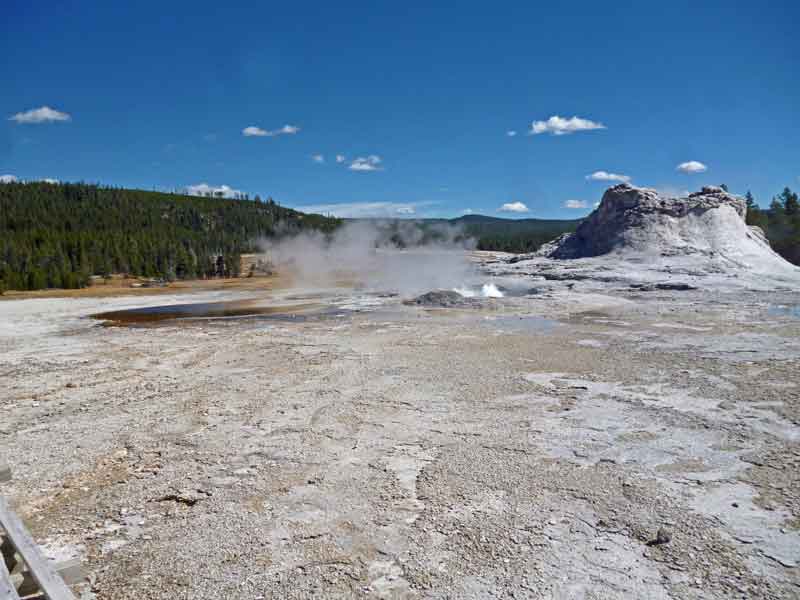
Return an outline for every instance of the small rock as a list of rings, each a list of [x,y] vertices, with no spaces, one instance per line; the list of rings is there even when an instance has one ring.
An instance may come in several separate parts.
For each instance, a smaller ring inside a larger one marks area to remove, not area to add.
[[[648,542],[647,546],[661,545],[669,543],[671,541],[672,537],[670,530],[662,526],[658,530],[655,539]]]
[[[170,501],[189,506],[193,506],[198,502],[211,496],[211,493],[204,490],[195,490],[187,489],[176,493],[168,494],[157,499],[157,501],[162,502]]]
[[[406,301],[405,304],[434,307],[441,307],[445,308],[452,307],[462,307],[473,306],[478,303],[477,299],[464,297],[460,293],[450,290],[434,290],[409,301]]]

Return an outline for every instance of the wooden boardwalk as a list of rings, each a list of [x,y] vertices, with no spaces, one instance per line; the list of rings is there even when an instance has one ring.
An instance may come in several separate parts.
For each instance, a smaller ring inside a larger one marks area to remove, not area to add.
[[[0,547],[0,600],[18,600],[23,597],[45,598],[49,600],[75,600],[75,597],[58,572],[42,553],[20,519],[10,508],[5,498],[0,496]],[[7,466],[0,465],[0,481],[10,480],[10,471]]]

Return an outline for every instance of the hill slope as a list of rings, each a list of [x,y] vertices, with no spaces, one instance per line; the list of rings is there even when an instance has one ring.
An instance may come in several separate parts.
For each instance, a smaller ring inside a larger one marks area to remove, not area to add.
[[[466,233],[477,240],[479,250],[492,250],[521,253],[534,251],[547,242],[564,233],[571,232],[577,228],[582,220],[518,219],[508,219],[479,215],[467,215],[447,221],[452,224],[463,227]]]
[[[239,254],[255,250],[253,243],[257,238],[288,234],[305,229],[333,230],[341,221],[316,215],[308,215],[278,205],[270,200],[266,202],[200,197],[148,191],[104,187],[86,184],[53,184],[36,182],[0,184],[0,289],[38,289],[50,287],[72,288],[86,286],[90,276],[124,272],[132,275],[189,278],[238,274]]]
[[[438,241],[458,244],[474,239],[477,249],[522,253],[534,252],[542,245],[563,234],[575,231],[582,220],[509,219],[480,215],[467,215],[456,218],[391,219],[379,218],[351,218],[344,221],[369,223],[376,227],[388,241],[402,247],[407,244],[424,244]]]

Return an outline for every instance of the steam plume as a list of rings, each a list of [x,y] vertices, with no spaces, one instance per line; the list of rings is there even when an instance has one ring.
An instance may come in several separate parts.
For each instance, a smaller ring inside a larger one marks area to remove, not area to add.
[[[334,285],[345,280],[374,291],[391,291],[408,294],[437,289],[450,289],[461,286],[478,276],[465,251],[475,248],[475,241],[466,236],[462,228],[445,223],[425,226],[413,221],[354,221],[345,224],[330,235],[315,231],[277,240],[266,240],[259,244],[279,271],[291,275],[298,286],[324,287]]]

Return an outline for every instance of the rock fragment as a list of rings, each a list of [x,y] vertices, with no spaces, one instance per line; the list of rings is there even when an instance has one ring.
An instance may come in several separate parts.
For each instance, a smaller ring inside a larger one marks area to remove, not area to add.
[[[672,535],[670,530],[662,526],[657,531],[655,539],[651,540],[646,544],[649,546],[663,545],[669,543],[672,539]]]
[[[198,502],[207,498],[211,495],[210,492],[202,490],[195,490],[187,489],[165,495],[157,499],[158,502],[165,502],[170,501],[189,506],[193,506],[198,503]]]
[[[468,298],[453,290],[434,290],[421,295],[411,300],[406,302],[406,304],[431,307],[440,307],[444,308],[457,307],[468,307],[476,304],[476,299],[472,298]]]

